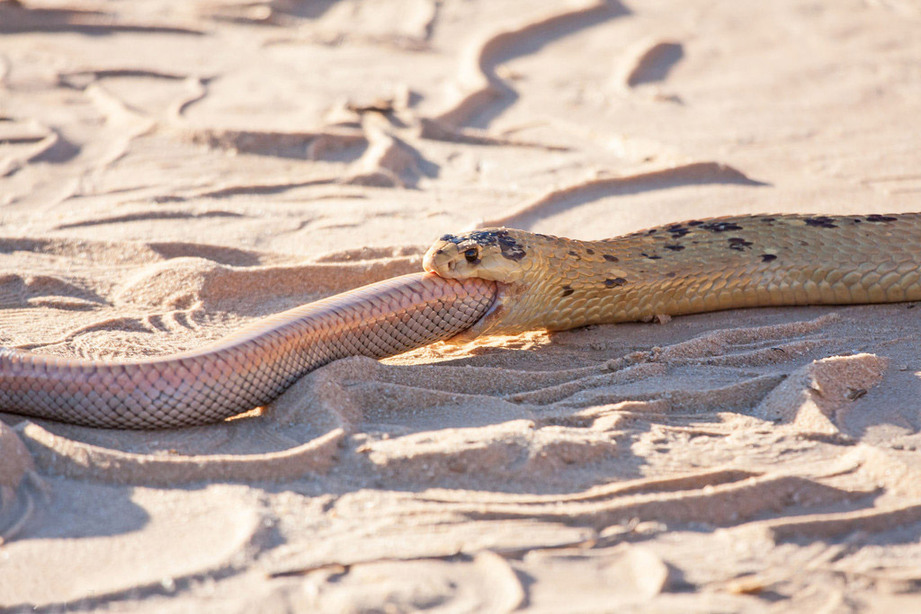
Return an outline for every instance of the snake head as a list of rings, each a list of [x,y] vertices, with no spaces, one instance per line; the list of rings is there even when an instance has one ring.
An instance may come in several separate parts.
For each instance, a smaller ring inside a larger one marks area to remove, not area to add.
[[[423,266],[426,271],[445,278],[462,279],[474,277],[497,282],[497,296],[490,310],[468,330],[457,337],[463,341],[478,335],[514,334],[526,330],[570,327],[565,319],[571,308],[562,308],[574,300],[582,300],[571,285],[578,285],[577,280],[588,279],[591,287],[591,270],[587,273],[579,267],[600,268],[605,275],[610,274],[610,264],[603,255],[587,248],[580,253],[575,242],[557,237],[506,228],[488,228],[457,235],[443,235],[424,255]],[[601,278],[596,285],[611,293]],[[563,325],[557,325],[557,320],[564,321]]]
[[[441,237],[425,254],[423,260],[423,267],[426,271],[447,278],[460,279],[474,277],[506,283],[511,283],[521,279],[527,267],[529,248],[523,238],[528,233],[502,228],[492,228],[455,235],[448,234]]]

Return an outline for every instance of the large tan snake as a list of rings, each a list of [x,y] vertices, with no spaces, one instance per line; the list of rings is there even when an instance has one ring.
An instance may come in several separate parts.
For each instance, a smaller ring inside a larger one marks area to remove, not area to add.
[[[753,306],[874,303],[921,300],[921,214],[831,216],[769,215],[718,218],[673,224],[603,241],[585,242],[507,229],[489,229],[442,237],[423,257],[427,274],[410,275],[368,286],[274,316],[202,350],[158,359],[112,362],[56,358],[13,350],[0,350],[0,411],[93,426],[124,428],[163,428],[211,423],[269,402],[309,370],[349,354],[384,357],[442,339],[538,329],[561,330],[591,324],[646,320],[656,317]]]

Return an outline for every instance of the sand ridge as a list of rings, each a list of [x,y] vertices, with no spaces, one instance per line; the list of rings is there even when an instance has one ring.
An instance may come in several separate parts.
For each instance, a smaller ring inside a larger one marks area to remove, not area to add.
[[[199,347],[266,315],[378,280],[418,270],[427,243],[444,232],[501,224],[590,240],[684,219],[759,212],[872,213],[918,210],[918,7],[902,0],[822,6],[790,0],[761,7],[706,3],[583,1],[541,5],[523,1],[218,1],[149,3],[0,1],[0,344],[58,355],[104,358],[164,355]],[[380,362],[352,357],[311,372],[271,405],[219,425],[153,433],[97,430],[2,415],[0,426],[0,608],[26,610],[211,611],[658,611],[890,611],[917,606],[921,490],[918,470],[921,327],[913,303],[875,306],[748,310],[431,346]]]

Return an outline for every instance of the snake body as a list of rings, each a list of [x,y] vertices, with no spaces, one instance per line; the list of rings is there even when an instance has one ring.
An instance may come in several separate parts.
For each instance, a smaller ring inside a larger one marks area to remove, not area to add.
[[[672,224],[603,241],[579,241],[499,227],[443,237],[424,255],[423,266],[430,273],[404,276],[336,296],[274,316],[202,350],[157,359],[110,362],[56,358],[12,350],[0,350],[0,410],[91,426],[123,428],[163,428],[210,423],[269,402],[310,369],[347,355],[389,356],[442,339],[538,329],[560,330],[591,324],[646,320],[659,316],[758,306],[873,303],[921,300],[921,214],[837,216],[769,215],[715,218]]]
[[[763,306],[878,303],[921,300],[921,213],[890,215],[815,216],[803,215],[765,215],[717,218],[676,223],[606,240],[587,242],[498,228],[442,237],[425,255],[424,268],[443,277],[462,279],[476,277],[499,282],[500,290],[495,307],[464,334],[508,334],[536,328],[562,330],[592,324],[645,321],[660,315],[678,315],[736,308]]]
[[[100,361],[59,358],[15,350],[0,350],[0,410],[94,427],[147,429],[188,426],[215,422],[270,402],[306,372],[339,358],[355,355],[381,358],[447,338],[469,327],[487,311],[495,297],[495,283],[477,279],[455,281],[424,274],[413,274],[377,283],[272,316],[198,351],[155,359],[127,361]]]

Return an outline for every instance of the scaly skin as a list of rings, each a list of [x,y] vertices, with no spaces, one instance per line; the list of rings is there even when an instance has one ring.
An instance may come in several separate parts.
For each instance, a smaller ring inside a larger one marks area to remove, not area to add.
[[[378,283],[274,316],[200,351],[158,359],[116,362],[69,360],[0,349],[0,410],[86,425],[125,428],[164,428],[213,422],[271,401],[305,372],[343,356],[385,357],[441,339],[537,329],[559,330],[591,324],[644,320],[663,314],[674,315],[752,306],[872,303],[921,300],[921,214],[832,216],[785,215],[730,217],[674,224],[604,241],[583,242],[507,229],[489,229],[456,236],[446,234],[424,256],[424,269],[437,275],[413,275]]]
[[[307,372],[340,357],[358,355],[383,358],[450,337],[470,326],[486,312],[495,297],[495,284],[476,279],[459,282],[421,273],[383,281],[275,315],[201,350],[161,358],[127,361],[101,361],[58,358],[8,349],[0,350],[0,411],[98,427],[148,429],[189,426],[218,421],[269,402]]]
[[[602,241],[578,241],[508,229],[487,229],[460,235],[445,235],[424,256],[424,269],[444,277],[459,279],[478,278],[500,282],[500,294],[491,312],[464,335],[509,334],[537,328],[560,330],[592,324],[647,320],[659,315],[676,315],[755,306],[875,303],[921,300],[921,213],[890,215],[816,216],[804,215],[763,215],[719,218],[673,224]]]

